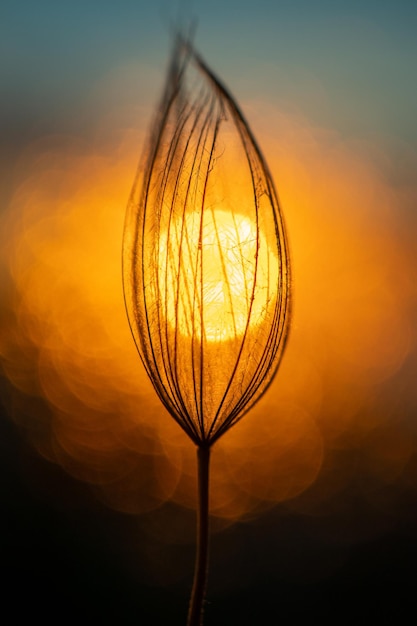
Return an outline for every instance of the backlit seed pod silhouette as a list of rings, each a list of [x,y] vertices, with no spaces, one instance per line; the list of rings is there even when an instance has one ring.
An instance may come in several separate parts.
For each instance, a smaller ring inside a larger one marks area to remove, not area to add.
[[[132,333],[144,365],[157,393],[168,411],[197,445],[209,446],[242,417],[264,392],[276,372],[284,347],[289,318],[289,260],[283,219],[271,177],[262,155],[246,122],[235,101],[188,41],[177,37],[164,93],[143,162],[139,170],[129,203],[125,224],[123,266],[125,300]]]

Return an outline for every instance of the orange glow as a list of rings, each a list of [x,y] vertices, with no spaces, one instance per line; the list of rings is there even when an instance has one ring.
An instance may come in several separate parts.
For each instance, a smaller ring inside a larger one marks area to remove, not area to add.
[[[356,475],[389,484],[417,481],[417,474],[407,474],[408,461],[417,450],[400,404],[408,393],[395,378],[403,368],[405,385],[415,377],[404,364],[417,345],[414,317],[417,300],[415,275],[410,274],[410,259],[415,260],[415,251],[405,242],[404,192],[384,179],[376,161],[333,136],[311,128],[305,123],[261,108],[255,130],[266,152],[285,210],[290,238],[294,295],[291,340],[278,377],[260,403],[214,447],[212,467],[212,513],[228,523],[285,501],[308,509],[346,487]],[[88,144],[66,137],[47,138],[30,147],[20,162],[19,179],[11,204],[0,219],[3,315],[0,333],[0,366],[14,386],[28,398],[24,412],[13,414],[41,454],[80,479],[95,485],[105,502],[120,510],[136,513],[153,509],[168,500],[194,508],[195,488],[195,462],[193,445],[160,405],[138,359],[126,320],[121,283],[120,256],[125,206],[137,160],[138,132],[124,131],[117,137]],[[334,450],[354,450],[362,459],[355,467],[333,469]],[[388,383],[394,391],[387,399],[382,393]],[[294,499],[307,491],[311,496],[295,504]],[[41,398],[45,411],[31,399]]]
[[[167,320],[173,330],[178,325],[180,332],[187,337],[195,333],[200,341],[202,328],[204,340],[211,342],[230,340],[240,337],[245,331],[248,320],[251,326],[261,324],[265,314],[265,303],[262,294],[271,283],[278,286],[277,259],[273,249],[269,248],[261,232],[258,236],[256,224],[248,216],[228,213],[220,209],[204,212],[201,236],[200,231],[200,216],[194,211],[186,217],[184,231],[182,236],[182,223],[174,219],[170,226],[170,233],[166,232],[160,235],[159,266],[160,285],[171,285],[176,278],[178,261],[181,257],[192,291],[188,289],[178,304],[171,289],[159,291],[161,311],[167,311]],[[200,248],[203,260],[200,279],[197,284],[192,274],[193,258],[196,248]],[[201,295],[202,301],[198,304],[199,315],[195,316],[193,308],[196,301],[201,301],[198,286],[200,282],[204,287]],[[270,268],[271,276],[266,275],[265,268]],[[260,287],[255,291],[254,286],[255,280]]]

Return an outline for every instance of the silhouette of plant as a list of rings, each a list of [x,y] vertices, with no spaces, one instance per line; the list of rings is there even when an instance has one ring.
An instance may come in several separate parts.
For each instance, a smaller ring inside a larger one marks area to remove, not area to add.
[[[198,454],[199,497],[196,569],[188,619],[188,626],[201,624],[207,573],[209,518],[209,458],[212,444],[244,415],[262,395],[274,376],[284,349],[289,323],[289,258],[283,219],[272,179],[260,150],[238,106],[226,88],[208,67],[189,40],[177,34],[164,92],[142,164],[139,168],[126,215],[123,251],[123,276],[125,300],[131,330],[145,368],[162,403],[196,445]]]

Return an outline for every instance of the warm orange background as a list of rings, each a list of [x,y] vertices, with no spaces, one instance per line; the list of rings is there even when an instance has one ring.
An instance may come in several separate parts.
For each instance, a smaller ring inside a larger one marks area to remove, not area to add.
[[[216,594],[250,588],[265,570],[272,580],[312,583],[344,570],[354,549],[396,536],[406,557],[388,555],[386,563],[397,566],[399,580],[409,580],[407,566],[415,550],[414,516],[417,487],[416,373],[417,252],[415,247],[417,187],[414,138],[380,132],[349,134],[343,124],[320,122],[296,103],[291,107],[268,95],[250,95],[241,87],[240,104],[265,155],[274,178],[286,222],[291,254],[293,290],[291,335],[277,377],[259,404],[216,444],[213,451],[211,499],[217,580]],[[0,217],[0,367],[3,374],[4,414],[36,453],[93,489],[91,493],[111,509],[132,515],[122,559],[139,579],[160,588],[182,584],[189,574],[189,561],[178,558],[181,546],[190,551],[194,540],[193,512],[195,505],[195,448],[160,404],[146,376],[131,337],[124,308],[121,277],[121,248],[125,207],[140,156],[161,74],[126,62],[97,81],[85,97],[85,107],[98,112],[86,130],[32,132],[2,158],[9,176]],[[74,506],[74,496],[51,487],[31,456],[30,466],[17,462],[21,480],[36,497],[67,510]],[[240,562],[248,536],[264,550],[252,574]],[[275,543],[288,518],[297,520],[288,555]],[[123,99],[111,95],[126,91],[135,75],[141,75],[148,92],[137,102],[137,91]],[[303,543],[321,546],[326,558],[306,548]],[[306,552],[305,560],[297,555],[297,535]],[[233,541],[242,528],[251,528],[246,538]],[[312,84],[312,102],[316,102],[321,90]],[[222,77],[233,91],[233,77]],[[392,571],[386,578],[392,586],[396,580]]]
[[[416,340],[413,324],[417,290],[412,269],[413,250],[407,241],[406,203],[412,200],[413,190],[393,187],[382,175],[376,155],[368,155],[365,146],[344,144],[337,136],[310,127],[306,120],[288,117],[259,102],[247,106],[275,177],[285,215],[291,249],[293,294],[291,334],[285,356],[275,381],[259,405],[216,446],[213,455],[212,512],[221,518],[234,519],[294,498],[313,485],[319,476],[325,490],[345,489],[354,477],[339,471],[337,487],[326,466],[335,450],[346,449],[361,459],[354,473],[384,485],[415,480],[408,467],[416,451],[408,416],[400,408],[405,399],[403,388]],[[122,296],[120,260],[124,211],[142,139],[141,133],[118,128],[110,140],[102,130],[94,146],[74,137],[46,137],[30,146],[20,160],[20,180],[2,220],[2,265],[10,285],[4,302],[7,315],[2,326],[1,351],[5,374],[20,392],[45,399],[52,417],[34,432],[33,444],[45,458],[59,463],[74,476],[100,487],[104,500],[121,511],[144,512],[167,500],[194,507],[194,448],[159,404],[145,374],[129,332]],[[139,459],[147,457],[146,478]]]

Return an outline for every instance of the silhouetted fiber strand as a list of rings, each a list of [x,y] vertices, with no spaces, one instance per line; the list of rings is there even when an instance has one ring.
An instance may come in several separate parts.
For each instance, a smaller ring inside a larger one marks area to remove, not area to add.
[[[198,476],[198,498],[197,521],[197,546],[194,579],[190,603],[187,626],[200,626],[203,622],[203,613],[208,571],[209,525],[209,472],[210,450],[210,446],[199,446],[197,450]]]

